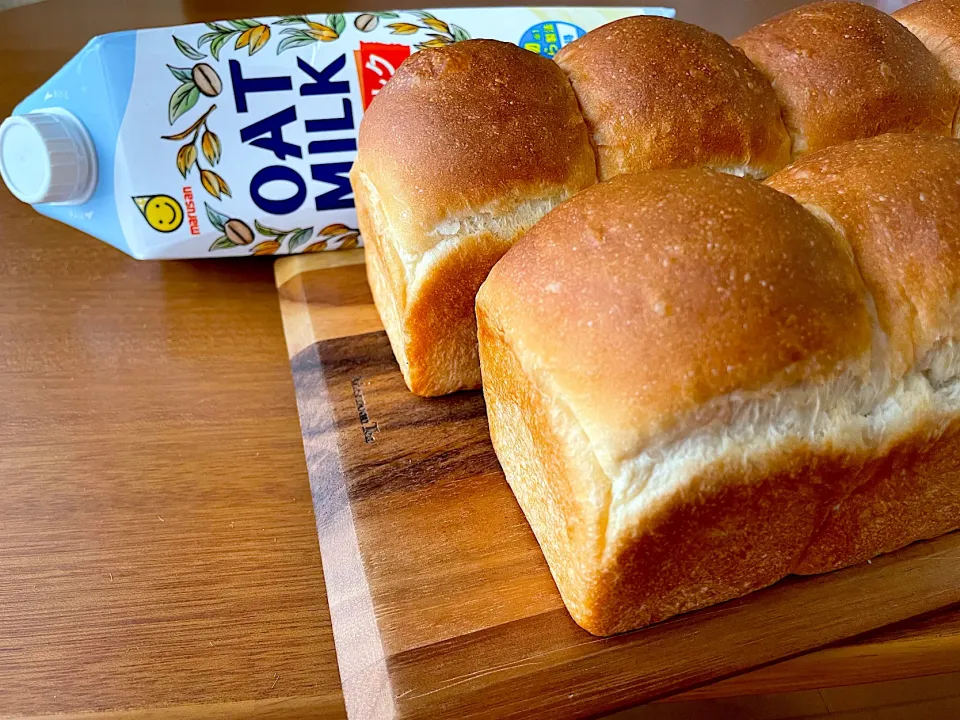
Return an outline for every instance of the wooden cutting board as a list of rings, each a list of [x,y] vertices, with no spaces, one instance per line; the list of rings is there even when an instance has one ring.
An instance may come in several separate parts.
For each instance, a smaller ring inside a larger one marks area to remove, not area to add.
[[[941,624],[927,619],[863,637],[864,633],[960,602],[960,532],[916,545],[866,564],[824,576],[787,579],[766,590],[628,634],[600,640],[579,629],[567,614],[536,542],[503,477],[489,441],[481,393],[461,393],[441,399],[420,399],[407,392],[367,288],[361,250],[280,259],[276,272],[315,507],[323,566],[346,705],[351,718],[547,718],[592,716],[656,699],[833,644],[823,655],[830,670],[823,678],[805,657],[755,673],[764,692],[832,684],[843,671],[835,656],[841,650],[846,664],[875,666],[882,680],[905,661],[914,663],[913,674],[944,672],[960,668],[960,613],[947,614]],[[917,639],[936,645],[927,658],[917,654]],[[728,681],[743,690],[743,678]],[[840,641],[862,636],[844,648]]]

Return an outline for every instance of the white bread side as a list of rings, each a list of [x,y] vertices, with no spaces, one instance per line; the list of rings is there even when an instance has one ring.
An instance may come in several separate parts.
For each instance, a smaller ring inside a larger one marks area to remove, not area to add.
[[[476,338],[475,295],[488,272],[519,236],[554,207],[570,196],[565,194],[522,202],[505,214],[481,209],[476,213],[447,219],[426,234],[430,239],[426,250],[408,249],[382,205],[376,188],[363,171],[357,169],[351,174],[365,240],[367,276],[373,296],[407,386],[418,395],[433,396],[479,387],[481,382]]]
[[[960,527],[960,142],[941,136],[885,135],[816,152],[767,181],[805,207],[758,193],[758,184],[701,171],[663,172],[619,178],[586,191],[548,215],[504,256],[478,294],[480,353],[491,435],[505,473],[540,542],[566,603],[577,622],[597,635],[619,632],[750,592],[793,572],[810,573],[836,569]]]
[[[475,294],[487,273],[517,237],[556,204],[596,181],[596,160],[573,91],[561,70],[553,62],[508,43],[471,39],[441,48],[426,48],[409,57],[368,108],[360,128],[357,160],[351,173],[361,231],[368,249],[368,274],[374,298],[408,386],[417,395],[431,396],[479,387],[480,376],[476,345]]]
[[[573,618],[590,632],[609,635],[743,594],[780,579],[803,553],[831,507],[854,489],[872,443],[870,414],[891,391],[878,325],[847,248],[832,230],[787,198],[754,182],[701,169],[622,176],[583,192],[548,215],[506,254],[482,286],[477,300],[481,362],[492,440],[507,477],[531,524]]]
[[[891,134],[838,146],[811,155],[769,179],[769,185],[794,197],[813,213],[829,222],[851,247],[863,280],[873,299],[881,328],[889,345],[892,376],[910,378],[923,392],[913,397],[913,402],[925,419],[872,462],[861,486],[832,511],[796,571],[821,572],[868,559],[921,538],[936,536],[960,526],[960,410],[958,406],[960,359],[957,346],[960,326],[960,141],[940,137]]]

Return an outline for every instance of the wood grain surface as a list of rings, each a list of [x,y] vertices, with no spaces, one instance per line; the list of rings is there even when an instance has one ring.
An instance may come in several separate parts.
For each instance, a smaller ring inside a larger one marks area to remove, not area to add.
[[[292,363],[347,710],[352,718],[517,717],[585,717],[643,702],[805,652],[960,601],[960,534],[949,535],[838,573],[802,579],[792,577],[760,593],[609,640],[594,638],[577,627],[566,613],[538,547],[502,475],[489,442],[481,394],[461,393],[439,399],[420,399],[407,392],[384,333],[378,330],[363,272],[363,250],[338,255],[333,268],[328,257],[288,258],[277,263],[276,274]],[[960,666],[960,613],[952,612],[937,622],[923,619],[690,693],[684,699],[761,691],[792,690],[955,670]],[[355,332],[349,330],[349,316],[357,317]]]
[[[37,717],[63,713],[158,713],[168,718],[344,717],[312,508],[271,263],[255,261],[137,262],[101,242],[42,217],[0,187],[0,717]],[[226,6],[204,8],[202,3],[49,1],[0,13],[0,117],[55,71],[94,34],[116,29],[219,16]],[[235,13],[269,7],[303,8],[307,3],[231,3]]]

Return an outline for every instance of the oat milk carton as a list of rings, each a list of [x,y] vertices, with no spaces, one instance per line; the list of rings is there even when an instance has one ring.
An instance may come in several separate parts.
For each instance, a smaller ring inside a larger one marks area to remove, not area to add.
[[[362,113],[406,57],[419,50],[447,45],[474,37],[506,40],[547,57],[588,31],[615,19],[638,14],[674,15],[668,8],[544,8],[419,10],[248,18],[169,28],[122,32],[96,38],[45,85],[23,101],[0,127],[0,174],[13,194],[43,214],[77,228],[141,259],[273,255],[349,248],[361,245],[348,176],[357,149],[357,131]]]

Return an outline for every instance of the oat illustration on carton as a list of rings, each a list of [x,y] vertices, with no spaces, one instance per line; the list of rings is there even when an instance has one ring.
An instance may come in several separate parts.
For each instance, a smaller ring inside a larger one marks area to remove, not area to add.
[[[214,104],[197,120],[186,129],[173,135],[162,136],[163,140],[180,141],[190,138],[187,143],[179,147],[176,157],[176,167],[186,181],[195,168],[198,172],[202,186],[210,195],[219,200],[224,196],[233,197],[226,180],[212,169],[222,159],[222,144],[219,137],[209,127],[208,120],[218,106]],[[204,168],[200,163],[201,154],[197,150],[198,140],[204,160],[210,164],[211,168]]]

